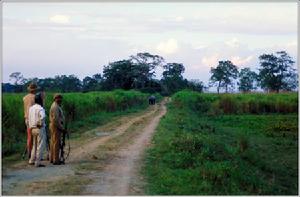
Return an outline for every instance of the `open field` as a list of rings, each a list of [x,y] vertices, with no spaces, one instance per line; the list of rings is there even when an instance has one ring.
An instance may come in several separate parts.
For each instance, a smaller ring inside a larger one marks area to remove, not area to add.
[[[64,99],[63,102],[63,108],[69,128],[71,132],[71,137],[75,138],[79,136],[81,132],[95,127],[110,121],[113,117],[145,109],[148,105],[148,99],[149,94],[145,94],[137,91],[130,91],[116,90],[109,92],[72,93],[67,93],[63,94]],[[2,155],[5,156],[15,153],[20,153],[25,149],[26,131],[24,121],[23,103],[22,99],[25,94],[16,94],[6,93],[2,95]],[[48,113],[53,100],[53,93],[46,93],[46,102],[45,104],[46,114]],[[161,96],[157,95],[157,96],[160,100]]]
[[[146,165],[143,171],[147,179],[146,194],[167,195],[225,195],[229,194],[248,195],[258,194],[273,195],[296,195],[298,190],[298,93],[268,94],[235,94],[227,95],[203,94],[187,91],[181,91],[172,96],[172,101],[168,106],[168,113],[161,121],[154,136],[153,145],[148,151],[145,159]]]

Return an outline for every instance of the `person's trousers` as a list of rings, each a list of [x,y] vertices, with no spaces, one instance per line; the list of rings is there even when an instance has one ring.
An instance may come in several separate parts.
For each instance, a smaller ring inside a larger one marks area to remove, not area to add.
[[[32,137],[31,130],[29,127],[28,123],[25,119],[25,121],[27,132],[27,153],[29,158],[31,157],[32,145],[33,145],[32,141]]]
[[[39,165],[41,161],[42,155],[44,151],[46,143],[46,133],[45,128],[33,128],[32,130],[31,128],[32,138],[32,143],[33,141],[31,155],[29,162],[30,164],[35,163],[36,167],[37,166]]]
[[[50,144],[50,162],[56,163],[60,162],[59,151],[60,151],[61,143],[61,131],[54,126],[55,125],[50,125],[50,133],[51,137]]]

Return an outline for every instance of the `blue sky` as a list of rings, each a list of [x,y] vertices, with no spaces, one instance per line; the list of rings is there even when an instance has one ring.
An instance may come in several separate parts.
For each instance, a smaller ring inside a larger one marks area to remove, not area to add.
[[[80,78],[102,72],[102,67],[110,62],[124,59],[139,52],[148,52],[163,56],[167,62],[174,62],[183,63],[186,68],[184,76],[189,79],[199,79],[207,83],[210,76],[209,71],[211,67],[217,65],[218,60],[231,60],[240,68],[247,67],[256,68],[258,64],[258,56],[263,53],[270,53],[280,50],[286,50],[296,61],[297,51],[297,3],[3,3],[3,81],[8,82],[10,73],[20,71],[26,78],[37,77],[50,77],[63,74],[75,74]],[[161,72],[158,68],[158,78]]]

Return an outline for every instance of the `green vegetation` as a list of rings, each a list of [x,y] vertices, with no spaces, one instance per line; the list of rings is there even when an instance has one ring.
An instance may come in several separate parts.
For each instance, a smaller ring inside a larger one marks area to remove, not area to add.
[[[172,101],[168,106],[168,113],[161,121],[154,136],[153,144],[146,154],[146,165],[144,170],[147,181],[146,192],[150,194],[163,195],[271,195],[298,195],[298,100],[297,93],[269,94],[234,94],[230,95],[202,94],[189,91],[182,91],[177,93],[172,97]]]
[[[72,93],[67,93],[63,94],[64,99],[63,102],[63,107],[69,128],[72,132],[71,136],[76,137],[80,136],[81,131],[98,126],[107,122],[116,116],[135,111],[145,109],[148,105],[148,94],[137,92],[139,91],[130,91],[116,90],[109,92]],[[20,153],[24,150],[26,138],[26,131],[24,122],[23,101],[22,99],[25,94],[11,94],[7,93],[2,95],[2,155],[5,156],[15,153]],[[48,114],[51,105],[53,101],[53,93],[46,93],[46,102],[45,104],[46,114]],[[161,95],[156,95],[159,100]]]
[[[298,113],[298,93],[282,93],[278,94],[274,93],[266,94],[268,93],[259,93],[237,94],[227,94],[199,93],[186,90],[176,94],[172,98],[175,106],[181,108],[181,109],[186,108],[190,110],[198,112],[207,113],[211,115],[232,114],[257,114],[280,113]]]

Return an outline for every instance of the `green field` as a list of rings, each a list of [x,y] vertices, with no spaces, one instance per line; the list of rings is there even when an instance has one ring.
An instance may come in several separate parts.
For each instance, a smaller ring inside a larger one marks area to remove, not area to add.
[[[148,99],[149,94],[142,93],[137,91],[133,91],[114,90],[116,91],[104,92],[76,93],[63,93],[63,108],[68,124],[68,126],[71,131],[71,137],[79,136],[81,132],[103,124],[107,122],[116,116],[144,109],[148,106]],[[16,153],[20,153],[25,149],[26,131],[24,121],[23,103],[22,99],[25,94],[4,93],[2,96],[2,156],[7,156]],[[53,101],[53,93],[46,93],[46,105],[45,103],[46,114],[48,114],[51,105]],[[156,95],[159,99],[162,97]]]
[[[214,94],[203,94],[187,91],[181,91],[172,96],[172,100],[169,104],[167,114],[161,121],[154,136],[153,145],[146,153],[144,172],[147,180],[146,193],[153,195],[234,195],[298,195],[298,93],[266,94],[224,94],[220,95]]]

